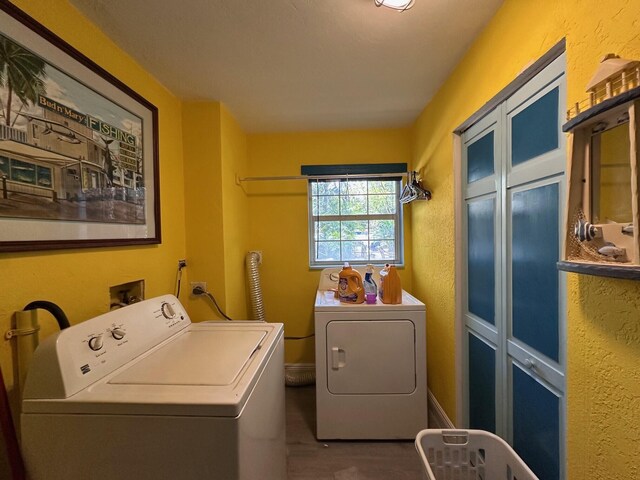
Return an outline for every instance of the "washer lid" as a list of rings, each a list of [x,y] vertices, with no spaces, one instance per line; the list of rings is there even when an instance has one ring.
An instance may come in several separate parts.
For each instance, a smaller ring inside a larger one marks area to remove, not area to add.
[[[265,331],[245,331],[233,330],[227,331],[191,330],[167,345],[159,349],[111,379],[108,383],[112,384],[139,385],[178,385],[225,386],[233,384],[243,368],[266,335]]]

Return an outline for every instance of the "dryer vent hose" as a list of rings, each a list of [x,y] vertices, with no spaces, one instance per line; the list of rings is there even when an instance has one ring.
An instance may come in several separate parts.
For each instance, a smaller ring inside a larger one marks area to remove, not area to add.
[[[259,271],[259,265],[261,262],[261,255],[255,251],[247,252],[245,259],[245,264],[249,287],[249,295],[252,319],[266,322]],[[315,371],[292,369],[285,369],[285,386],[298,386],[313,385],[315,382]]]
[[[288,387],[298,387],[305,386],[314,385],[316,380],[315,370],[305,370],[291,369],[285,368],[285,385]]]
[[[249,293],[251,309],[251,316],[253,320],[266,321],[263,302],[259,271],[260,255],[258,252],[252,251],[247,253],[245,260],[246,271],[249,284]]]

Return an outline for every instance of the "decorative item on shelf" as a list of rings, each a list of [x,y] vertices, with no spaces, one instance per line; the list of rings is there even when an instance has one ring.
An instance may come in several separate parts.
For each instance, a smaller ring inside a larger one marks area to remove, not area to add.
[[[432,196],[431,192],[423,187],[421,181],[417,179],[417,171],[412,171],[408,173],[407,182],[402,191],[399,200],[401,204],[409,203],[415,200],[430,200]]]
[[[608,54],[603,59],[597,71],[587,86],[588,98],[575,104],[567,113],[568,120],[562,130],[569,133],[567,212],[566,233],[562,257],[557,267],[562,270],[587,274],[640,280],[640,238],[637,226],[640,222],[640,152],[638,143],[640,138],[640,62]]]
[[[621,229],[622,233],[625,234],[629,235],[633,235],[634,231],[634,227],[633,224],[629,224],[631,225],[623,226]]]
[[[384,6],[398,11],[402,12],[411,8],[414,4],[416,0],[374,0],[376,7]]]
[[[624,257],[626,257],[626,249],[617,247],[616,245],[611,242],[606,242],[605,246],[598,249],[598,252],[602,255],[612,258],[616,261],[624,261]]]
[[[597,228],[583,218],[580,218],[575,225],[574,231],[574,235],[582,242],[591,240],[597,237],[599,232]]]

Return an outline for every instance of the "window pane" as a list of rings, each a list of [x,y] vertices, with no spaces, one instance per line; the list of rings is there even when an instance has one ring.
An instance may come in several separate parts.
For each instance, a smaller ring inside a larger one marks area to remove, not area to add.
[[[396,210],[397,200],[395,195],[371,195],[368,197],[369,201],[369,214],[395,214]]]
[[[317,242],[316,245],[317,246],[316,250],[317,260],[320,261],[335,261],[337,262],[341,260],[340,255],[340,242]]]
[[[380,181],[374,180],[369,182],[369,187],[368,194],[375,194],[388,193],[395,194],[396,190],[396,181]]]
[[[9,161],[8,157],[0,156],[0,177],[3,175],[9,176]]]
[[[11,179],[14,180],[26,183],[35,184],[36,182],[35,165],[18,160],[12,159],[11,162]]]
[[[350,195],[367,194],[367,180],[355,181],[350,180],[348,181],[345,180],[340,183],[340,195]]]
[[[348,196],[341,196],[341,209],[340,213],[343,215],[361,215],[367,213],[367,195],[350,195]]]
[[[365,220],[361,221],[342,221],[342,240],[368,240],[368,222]]]
[[[395,220],[370,220],[369,223],[369,234],[371,239],[395,239]]]
[[[395,242],[392,240],[376,240],[370,242],[370,258],[373,260],[391,260],[395,259]]]
[[[340,240],[340,222],[338,221],[326,222],[328,221],[321,221],[319,222],[315,222],[315,226],[318,240]]]
[[[332,181],[311,181],[309,210],[311,226],[311,265],[328,264],[339,264],[344,261],[349,261],[355,264],[364,264],[374,261],[379,263],[402,262],[401,241],[396,235],[401,235],[401,210],[397,207],[398,203],[397,195],[401,185],[401,178],[390,180],[382,179],[363,179]]]
[[[367,241],[346,241],[342,243],[342,258],[347,261],[352,260],[368,260],[368,256]]]
[[[339,181],[321,181],[317,183],[317,194],[322,195],[339,195]]]
[[[313,199],[314,201],[314,215],[324,216],[333,215],[340,215],[339,197],[335,196],[320,196]]]
[[[38,166],[37,169],[37,179],[38,185],[45,187],[52,187],[52,182],[51,169],[46,167]]]

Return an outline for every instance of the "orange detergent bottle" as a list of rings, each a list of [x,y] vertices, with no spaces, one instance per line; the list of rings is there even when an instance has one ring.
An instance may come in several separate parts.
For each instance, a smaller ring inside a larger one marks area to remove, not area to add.
[[[339,275],[338,292],[338,297],[341,302],[350,303],[363,303],[364,299],[364,289],[360,273],[355,270],[346,262]]]
[[[380,273],[379,297],[384,304],[402,304],[402,290],[400,278],[396,270],[395,266],[387,264]]]

